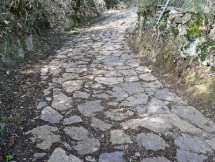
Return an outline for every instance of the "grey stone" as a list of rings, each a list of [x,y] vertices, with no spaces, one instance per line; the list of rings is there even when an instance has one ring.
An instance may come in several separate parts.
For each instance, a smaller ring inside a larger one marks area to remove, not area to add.
[[[115,151],[117,152],[109,153],[104,153],[99,156],[99,162],[125,162],[125,160],[123,158],[123,152],[121,152]]]
[[[48,161],[49,162],[83,162],[82,160],[75,156],[70,154],[71,155],[67,155],[66,151],[60,148],[56,148],[51,155],[51,156]]]
[[[89,134],[88,130],[83,127],[79,126],[81,127],[68,127],[64,128],[65,133],[71,137],[72,139],[77,140],[83,140],[87,139]]]
[[[155,98],[162,100],[164,100],[172,102],[182,102],[182,100],[175,94],[171,92],[170,93],[168,89],[161,89],[163,90],[158,90],[155,96]]]
[[[123,91],[124,91],[130,94],[140,93],[144,93],[144,89],[142,85],[140,84],[142,83],[136,82],[127,82],[129,83],[125,83],[119,84],[119,87],[123,89]]]
[[[113,90],[108,92],[108,95],[109,93],[111,97],[116,98],[116,101],[120,101],[123,100],[128,97],[128,95],[125,91],[124,92],[122,88],[116,86],[116,87],[113,88]]]
[[[189,151],[177,150],[177,161],[180,162],[202,162],[208,158],[205,156],[190,152]]]
[[[73,97],[76,98],[82,98],[86,99],[90,97],[90,94],[89,94],[85,92],[77,91],[73,93]]]
[[[136,138],[136,140],[139,146],[142,146],[148,150],[155,150],[153,151],[163,150],[167,147],[169,146],[164,140],[164,139],[157,135],[150,133],[146,134],[144,133],[140,133],[142,134],[138,134]]]
[[[99,77],[95,78],[95,81],[98,81],[96,82],[108,85],[112,85],[116,84],[121,83],[123,82],[123,78],[121,77],[110,77],[112,78],[104,77]]]
[[[65,142],[63,144],[65,147],[66,148],[69,150],[72,150],[72,147],[70,146],[71,145]]]
[[[148,104],[147,107],[147,113],[153,113],[151,114],[156,113],[162,114],[163,113],[168,113],[170,112],[168,107],[164,104],[165,103],[157,99],[153,98],[152,99]]]
[[[37,106],[37,109],[41,109],[47,106],[47,103],[45,101],[41,101],[37,104],[36,108]]]
[[[136,76],[128,76],[130,77],[126,77],[125,80],[127,82],[134,82],[139,81],[139,78]]]
[[[215,123],[211,120],[204,117],[204,115],[193,107],[189,106],[173,106],[171,110],[171,112],[175,113],[176,114],[181,118],[199,127],[200,128],[201,128],[209,132],[213,132],[214,134],[215,130]]]
[[[50,107],[48,106],[44,108],[41,113],[41,119],[45,121],[47,121],[51,123],[59,123],[63,118],[63,116],[59,113]]]
[[[140,66],[135,69],[138,73],[138,71],[142,73],[151,73],[151,71],[148,67],[144,66]]]
[[[127,107],[132,106],[130,107],[138,105],[143,105],[147,103],[148,99],[148,95],[144,94],[136,94],[134,95],[129,97],[124,100],[120,105],[123,106],[129,106]]]
[[[34,153],[33,156],[35,158],[41,158],[47,155],[46,153]]]
[[[127,144],[132,143],[131,139],[130,139],[129,135],[126,135],[123,130],[111,130],[110,133],[110,141],[113,145],[118,144]]]
[[[63,93],[58,91],[54,91],[53,94],[53,96],[52,107],[60,111],[64,111],[68,109],[72,108],[71,101],[72,103],[72,99],[69,97],[68,97],[64,94]]]
[[[127,70],[120,70],[119,72],[126,76],[136,76],[137,74],[133,69],[129,69]]]
[[[124,122],[120,124],[123,128],[124,129],[137,129],[139,127],[143,127],[151,130],[158,133],[164,133],[168,131],[169,129],[173,128],[173,126],[167,118],[160,116],[147,116],[149,117],[145,117],[137,119],[131,119]]]
[[[120,109],[115,109],[109,110],[104,113],[106,116],[112,120],[119,121],[123,120],[129,117],[134,115],[134,112],[131,111],[127,109],[122,108]]]
[[[96,152],[100,149],[100,143],[98,139],[92,138],[89,138],[85,139],[81,141],[78,142],[76,146],[74,146],[74,149],[78,151],[80,155],[84,155],[89,154]]]
[[[175,139],[175,144],[181,149],[187,151],[191,151],[193,152],[206,154],[207,153],[213,153],[213,151],[210,146],[211,145],[209,145],[204,141],[199,138],[200,137],[195,136],[191,136],[184,134],[183,135],[178,137],[178,138]]]
[[[138,77],[144,81],[147,81],[148,82],[157,80],[157,78],[153,76],[153,75],[149,73],[145,73],[145,74],[138,75],[140,76]]]
[[[0,122],[0,128],[4,129],[6,127],[6,123]]]
[[[99,112],[103,110],[104,108],[104,107],[100,105],[100,102],[102,101],[97,100],[95,101],[89,101],[85,103],[78,106],[78,109],[83,115],[88,116],[92,116],[97,112]]]
[[[55,127],[50,126],[46,125],[45,125],[38,127],[31,130],[25,133],[27,134],[31,134],[34,136],[32,137],[31,138],[32,142],[36,142],[37,140],[41,141],[36,144],[37,148],[39,148],[43,150],[50,149],[50,147],[51,147],[53,143],[61,141],[60,140],[60,135],[53,134],[59,130]]]
[[[151,157],[153,158],[148,158],[142,159],[142,161],[140,162],[172,162],[164,157]]]
[[[65,118],[63,121],[63,125],[66,125],[75,123],[79,123],[83,122],[83,121],[80,116],[75,115],[68,118]]]
[[[85,159],[90,162],[96,162],[96,159],[94,157],[90,156],[86,156]]]
[[[105,131],[111,128],[113,126],[110,124],[108,124],[97,118],[93,117],[92,119],[92,123],[91,126],[95,128],[99,128],[101,131]]]
[[[125,145],[121,145],[117,146],[118,145],[114,146],[114,149],[119,150],[125,150],[130,146],[126,144]]]
[[[215,138],[210,139],[206,140],[207,143],[211,146],[214,151],[215,149]]]
[[[65,92],[71,93],[80,89],[81,89],[83,82],[84,81],[78,80],[75,80],[71,81],[67,81],[62,84],[63,88],[67,91]]]
[[[145,88],[149,88],[158,89],[163,87],[164,86],[160,83],[162,82],[159,82],[157,79],[156,81],[148,82],[143,82],[145,83],[141,85]]]

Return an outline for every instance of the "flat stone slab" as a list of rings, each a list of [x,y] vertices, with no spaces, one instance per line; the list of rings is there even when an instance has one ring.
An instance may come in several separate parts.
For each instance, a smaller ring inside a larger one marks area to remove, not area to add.
[[[151,133],[145,134],[147,133],[140,133],[142,134],[138,134],[136,138],[136,140],[139,146],[142,146],[148,150],[155,150],[153,151],[163,150],[167,147],[169,147],[169,146],[164,140],[164,139],[157,135]]]
[[[177,150],[177,161],[180,162],[202,162],[208,158],[206,156],[197,154],[192,152],[180,150]]]
[[[209,144],[208,144],[204,141],[199,138],[200,137],[185,135],[187,134],[183,134],[183,135],[178,137],[178,138],[175,139],[175,143],[181,150],[190,151],[197,153],[202,153],[204,154],[209,153],[213,153],[213,151]]]
[[[92,124],[91,125],[92,127],[100,129],[101,131],[105,131],[111,128],[113,126],[110,124],[106,123],[101,120],[97,118],[93,117],[92,120]]]
[[[126,162],[123,158],[123,152],[121,152],[115,151],[117,152],[109,153],[104,153],[99,156],[99,162]]]
[[[68,118],[65,118],[63,121],[63,125],[67,125],[75,123],[79,123],[83,122],[83,121],[80,116],[75,115]]]
[[[104,113],[105,115],[106,116],[112,120],[119,121],[123,120],[129,117],[134,115],[134,112],[129,110],[125,108],[120,108],[122,109],[115,109],[109,110]]]
[[[63,116],[55,110],[48,106],[44,108],[41,113],[41,119],[45,121],[49,122],[53,124],[55,123],[59,123],[63,118]]]
[[[36,144],[36,147],[43,150],[50,149],[50,147],[51,147],[53,143],[61,141],[60,140],[60,135],[57,135],[54,133],[58,131],[58,128],[46,125],[44,125],[39,127],[38,127],[31,130],[27,132],[26,133],[26,134],[30,134],[34,136],[32,137],[31,138],[32,142],[36,142],[37,140],[41,141]]]
[[[72,99],[69,97],[68,97],[64,94],[61,92],[55,91],[54,90],[53,95],[52,107],[56,109],[56,110],[63,111],[68,110],[66,109],[71,109],[72,107],[71,102],[72,104]]]
[[[82,140],[87,139],[89,134],[88,130],[83,127],[67,127],[65,128],[64,129],[65,133],[71,137],[72,139],[77,140]]]
[[[80,155],[90,154],[96,152],[100,149],[100,143],[98,139],[92,138],[87,138],[81,141],[78,141],[77,145],[74,146],[74,149],[77,150]]]
[[[138,82],[126,82],[128,83],[123,83],[118,86],[122,89],[124,90],[122,91],[124,91],[131,95],[137,93],[144,93],[145,91],[142,84]]]
[[[163,90],[158,90],[155,96],[155,98],[162,100],[164,100],[172,102],[181,103],[182,101],[177,95],[171,92],[167,89],[161,89]]]
[[[97,101],[89,101],[85,103],[78,106],[78,110],[85,116],[92,116],[97,112],[99,112],[103,110],[104,108],[104,107],[100,105],[101,100],[100,102],[100,100],[95,100]]]
[[[96,80],[94,81],[98,81],[96,82],[108,85],[112,85],[116,84],[121,83],[123,82],[123,78],[121,77],[107,78],[109,77],[98,77],[94,79]]]
[[[71,155],[67,155],[66,151],[61,148],[56,148],[51,155],[51,156],[48,161],[49,162],[83,162],[82,160],[75,156],[70,154]]]
[[[71,93],[80,89],[81,89],[83,82],[84,81],[78,80],[75,80],[71,81],[67,81],[62,84],[63,88],[67,91],[65,92]]]
[[[153,158],[148,158],[142,159],[142,161],[140,162],[171,162],[171,161],[164,157],[151,157]],[[184,162],[185,162],[185,161],[184,160]]]
[[[111,130],[110,133],[110,141],[113,145],[118,144],[125,144],[134,143],[130,140],[132,139],[128,136],[130,135],[126,135],[123,130]]]
[[[165,103],[157,99],[153,98],[152,99],[148,104],[147,107],[147,113],[151,113],[152,114],[156,113],[157,114],[168,113],[170,112],[168,107],[164,104]]]
[[[148,99],[148,95],[144,94],[137,94],[132,96],[131,96],[125,99],[121,104],[121,106],[125,106],[130,107],[138,105],[143,105],[147,103]]]
[[[139,78],[144,81],[147,81],[148,82],[157,80],[157,78],[153,76],[153,75],[149,73],[147,73],[139,75]]]

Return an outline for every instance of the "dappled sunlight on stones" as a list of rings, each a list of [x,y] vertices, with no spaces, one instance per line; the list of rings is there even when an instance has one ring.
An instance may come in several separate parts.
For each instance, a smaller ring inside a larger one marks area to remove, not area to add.
[[[78,80],[75,80],[71,81],[67,81],[62,84],[63,88],[67,91],[65,92],[71,93],[77,90],[81,89],[83,82],[84,81]]]

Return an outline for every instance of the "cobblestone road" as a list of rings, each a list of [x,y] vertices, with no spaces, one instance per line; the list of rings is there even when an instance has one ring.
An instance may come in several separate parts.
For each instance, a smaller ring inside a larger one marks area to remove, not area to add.
[[[85,31],[75,36],[71,40],[66,42],[62,48],[58,50],[57,55],[47,64],[41,69],[41,79],[48,82],[47,88],[43,91],[45,99],[37,104],[37,109],[41,112],[38,120],[42,123],[36,127],[26,132],[36,144],[37,150],[34,155],[34,161],[41,162],[40,158],[47,157],[47,162],[168,162],[172,161],[185,162],[194,162],[213,161],[215,146],[215,124],[211,120],[206,118],[195,108],[190,106],[175,94],[164,88],[157,78],[152,75],[150,69],[145,66],[141,66],[140,61],[131,50],[126,41],[127,29],[135,27],[136,19],[136,14],[132,10],[120,13],[114,14],[103,21],[94,25]]]

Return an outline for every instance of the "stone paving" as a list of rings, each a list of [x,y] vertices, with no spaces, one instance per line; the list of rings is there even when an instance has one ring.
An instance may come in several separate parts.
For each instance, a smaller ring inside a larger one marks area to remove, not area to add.
[[[151,74],[151,70],[142,64],[130,49],[126,41],[128,32],[134,28],[137,16],[134,11],[127,11],[110,16],[102,22],[96,24],[80,34],[74,36],[70,41],[66,42],[49,64],[45,65],[41,70],[41,79],[45,82],[47,82],[47,86],[44,90],[44,99],[37,104],[37,108],[40,114],[38,121],[39,125],[26,133],[35,144],[37,150],[34,155],[34,161],[40,162],[42,158],[49,162],[169,162],[173,161],[184,162],[192,162],[215,161],[214,155],[215,145],[215,124],[211,120],[204,117],[202,113],[195,108],[190,106],[175,94],[171,92],[155,77]]]

